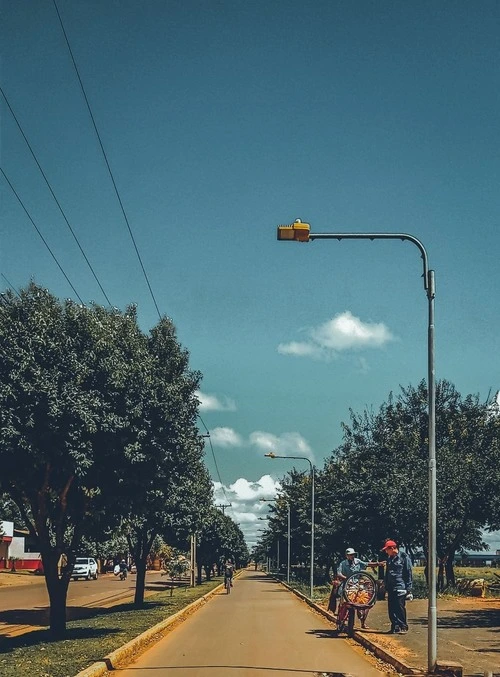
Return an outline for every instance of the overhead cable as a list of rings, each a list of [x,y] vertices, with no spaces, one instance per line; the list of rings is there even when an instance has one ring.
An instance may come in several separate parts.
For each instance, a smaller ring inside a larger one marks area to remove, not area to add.
[[[70,286],[82,305],[85,305],[82,299],[78,293],[55,255],[32,218],[17,192],[9,179],[5,173],[2,167],[0,167],[0,171],[4,177],[26,214],[54,260]]]
[[[217,476],[221,485],[221,488],[227,503],[231,504],[226,494],[224,485],[221,478],[216,458],[214,449],[212,443],[209,431],[199,412],[197,415],[201,422],[207,433],[205,436],[209,441],[209,445],[211,449],[213,459],[216,471]]]
[[[104,159],[125,221],[136,253],[150,293],[159,317],[161,318],[161,314],[155,297],[134,236],[127,216],[106,154],[96,123],[92,111],[86,92],[67,36],[62,19],[57,6],[56,0],[53,0],[53,2],[70,55],[83,95]]]
[[[40,164],[22,128],[2,87],[0,85],[0,90],[9,109],[28,148],[44,179],[47,186],[50,191],[63,218],[82,254],[96,281],[107,302],[110,306],[112,305],[84,250],[68,220]]]
[[[19,293],[16,289],[10,282],[6,276],[2,273],[1,274],[1,275],[7,283],[9,287],[13,290],[17,297],[18,296],[20,299],[20,295]]]

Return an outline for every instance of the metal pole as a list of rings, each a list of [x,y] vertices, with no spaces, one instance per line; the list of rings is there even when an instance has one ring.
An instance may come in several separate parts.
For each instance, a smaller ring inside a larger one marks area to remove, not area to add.
[[[279,575],[280,567],[280,544],[279,535],[278,533],[277,546],[277,567],[278,573]]]
[[[195,536],[193,533],[191,536],[191,543],[190,562],[191,566],[190,579],[190,586],[195,588]]]
[[[428,490],[429,497],[428,514],[428,581],[429,585],[428,606],[428,672],[434,672],[437,659],[437,616],[436,593],[436,527],[437,519],[436,496],[436,453],[435,436],[436,432],[435,403],[435,367],[434,344],[434,314],[435,280],[434,271],[429,270],[427,252],[420,240],[408,233],[309,233],[307,240],[313,241],[317,239],[336,239],[340,241],[344,239],[397,239],[410,242],[418,248],[421,254],[423,265],[423,280],[429,303],[428,340]],[[300,224],[300,219],[295,222]]]
[[[290,504],[288,501],[288,518],[287,541],[287,582],[289,585],[290,581],[290,539],[291,535],[290,528],[291,517],[290,512]]]
[[[429,513],[428,536],[428,578],[429,582],[428,617],[428,673],[434,672],[437,660],[437,617],[436,564],[436,536],[437,508],[436,495],[437,491],[436,480],[435,430],[436,426],[435,397],[435,367],[434,344],[434,311],[435,283],[434,270],[429,270],[427,292],[429,304],[428,335],[428,428],[429,450]]]
[[[311,469],[311,497],[312,495],[311,502],[311,565],[310,578],[311,576],[310,585],[310,599],[313,600],[314,574],[314,531],[315,501],[315,480],[314,467],[310,461]]]

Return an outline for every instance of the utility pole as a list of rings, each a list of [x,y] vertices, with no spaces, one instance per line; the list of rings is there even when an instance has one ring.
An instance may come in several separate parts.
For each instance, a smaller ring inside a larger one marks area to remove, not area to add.
[[[216,504],[215,507],[223,509],[222,510],[223,514],[225,514],[225,509],[226,507],[230,507],[233,505],[231,504]]]
[[[196,583],[196,570],[197,566],[196,559],[196,534],[191,534],[191,551],[190,556],[191,554],[190,561],[191,566],[190,577],[190,583],[191,587],[195,587]]]

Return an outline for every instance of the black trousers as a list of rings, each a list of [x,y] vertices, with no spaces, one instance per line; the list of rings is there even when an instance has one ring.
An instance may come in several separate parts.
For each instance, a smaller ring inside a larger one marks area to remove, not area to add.
[[[391,623],[391,630],[397,629],[408,630],[406,608],[406,600],[405,595],[398,595],[396,591],[388,591],[388,613]]]

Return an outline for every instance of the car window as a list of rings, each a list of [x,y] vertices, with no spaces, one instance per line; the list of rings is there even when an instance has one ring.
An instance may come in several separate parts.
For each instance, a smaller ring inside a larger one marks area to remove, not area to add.
[[[76,558],[76,564],[86,564],[88,563],[88,559],[86,558]]]

